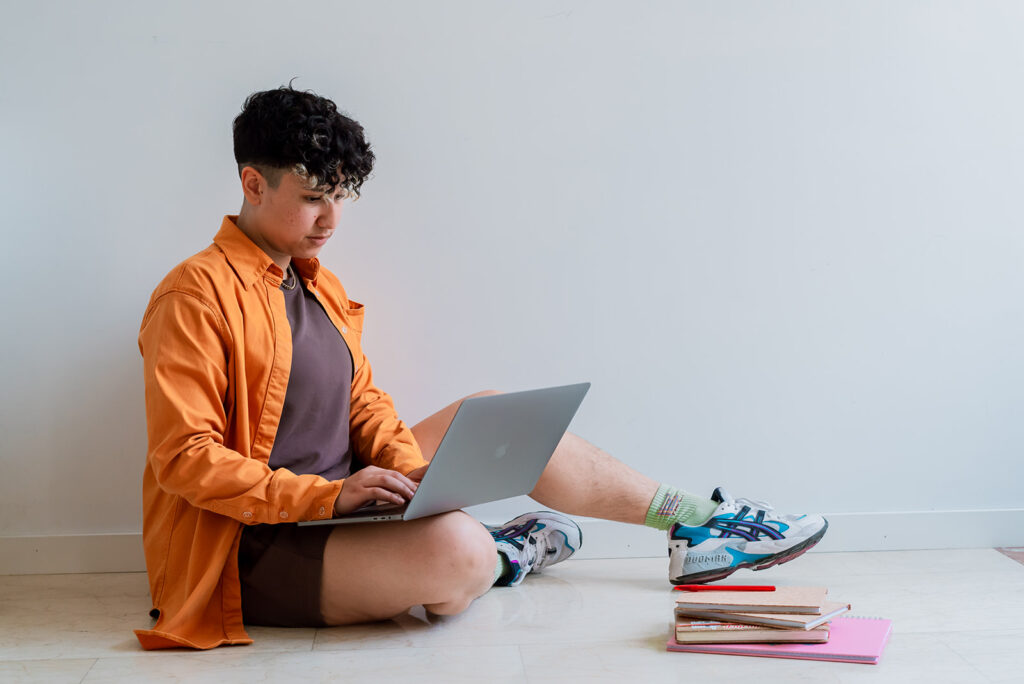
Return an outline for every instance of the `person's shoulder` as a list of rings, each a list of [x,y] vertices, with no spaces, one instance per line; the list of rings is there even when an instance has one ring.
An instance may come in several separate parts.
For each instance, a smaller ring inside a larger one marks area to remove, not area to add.
[[[231,285],[234,273],[222,250],[213,243],[201,251],[180,262],[168,272],[155,288],[152,295],[150,305],[166,295],[174,293],[189,295],[210,303],[218,298],[218,292]]]
[[[224,304],[231,299],[225,296],[234,276],[221,251],[216,245],[211,245],[202,251],[187,258],[171,269],[154,289],[142,318],[140,326],[140,350],[143,337],[149,331],[149,340],[168,339],[194,339],[197,330],[204,329],[215,330],[225,344],[229,343],[232,335],[229,323],[231,304]]]

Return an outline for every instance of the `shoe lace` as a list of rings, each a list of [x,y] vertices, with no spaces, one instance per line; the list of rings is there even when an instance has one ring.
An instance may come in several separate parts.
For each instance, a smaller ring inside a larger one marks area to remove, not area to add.
[[[526,557],[527,570],[537,570],[541,569],[544,558],[543,554],[539,554],[538,546],[535,538],[531,535],[527,535],[525,541],[524,553]]]
[[[717,488],[712,498],[728,505],[737,505],[739,508],[745,505],[754,508],[760,508],[766,510],[770,510],[774,508],[771,504],[765,501],[742,498],[735,498],[722,488]]]
[[[551,561],[557,558],[559,547],[550,545],[546,542],[550,538],[550,534],[536,534],[529,532],[522,536],[524,544],[524,551],[528,568],[532,571],[541,571]]]
[[[719,489],[718,494],[721,498],[722,502],[727,505],[732,506],[738,509],[745,506],[755,510],[759,509],[768,512],[775,509],[769,502],[745,498],[734,498],[726,492]]]
[[[512,557],[518,557],[524,571],[528,572],[534,569],[539,569],[544,560],[544,555],[539,557],[538,545],[536,536],[530,532],[533,522],[519,526],[501,529],[497,528],[489,528],[493,537],[499,544],[499,548],[503,544],[507,544]],[[520,545],[522,549],[517,549]]]

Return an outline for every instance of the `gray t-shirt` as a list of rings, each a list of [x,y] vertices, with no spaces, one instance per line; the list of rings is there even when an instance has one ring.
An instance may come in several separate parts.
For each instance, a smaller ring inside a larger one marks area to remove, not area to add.
[[[295,474],[317,474],[329,480],[343,479],[351,473],[351,451],[349,437],[349,416],[353,367],[352,356],[343,338],[313,294],[308,291],[302,278],[291,268],[281,288],[284,293],[288,320],[292,334],[292,361],[284,405],[269,463],[271,469],[286,468]],[[297,283],[293,289],[286,288],[285,283]]]

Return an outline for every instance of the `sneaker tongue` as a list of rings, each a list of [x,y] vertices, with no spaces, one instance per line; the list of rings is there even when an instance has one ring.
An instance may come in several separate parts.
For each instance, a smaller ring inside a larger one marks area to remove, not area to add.
[[[721,487],[716,487],[711,496],[711,500],[717,503],[722,503],[732,499]]]

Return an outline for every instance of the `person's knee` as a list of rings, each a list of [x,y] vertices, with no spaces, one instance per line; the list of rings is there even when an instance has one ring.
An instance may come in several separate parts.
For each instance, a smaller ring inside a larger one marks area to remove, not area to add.
[[[491,389],[489,390],[485,390],[469,395],[462,400],[480,397],[498,395],[503,393],[496,390]]]
[[[430,573],[446,587],[452,600],[465,599],[466,604],[484,592],[493,580],[497,559],[496,547],[493,539],[484,526],[470,516],[460,511],[435,516],[426,530],[423,539],[433,550],[424,572]]]
[[[438,516],[431,528],[430,534],[434,547],[440,551],[434,558],[447,565],[452,574],[460,575],[468,579],[476,576],[485,570],[492,575],[496,561],[496,548],[494,540],[484,526],[467,514],[460,511],[456,511]]]

